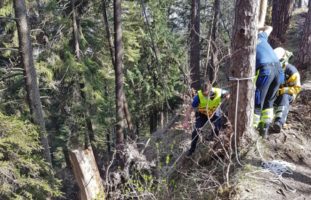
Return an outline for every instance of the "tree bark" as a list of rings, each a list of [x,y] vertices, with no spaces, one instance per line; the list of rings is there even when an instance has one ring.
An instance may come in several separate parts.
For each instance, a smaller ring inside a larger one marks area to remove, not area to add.
[[[299,68],[302,68],[310,70],[311,68],[311,0],[309,0],[308,7],[309,10],[308,11],[304,27],[303,34],[300,44],[300,49],[298,54],[297,52],[297,59],[296,63]]]
[[[125,94],[124,93],[123,100],[123,109],[125,118],[127,123],[127,127],[129,132],[129,135],[132,140],[136,140],[137,138],[137,137],[134,132],[134,127],[132,121],[131,115],[129,111],[128,105]]]
[[[26,6],[24,0],[14,0],[14,4],[15,14],[17,25],[19,44],[20,55],[22,59],[22,63],[24,70],[24,74],[27,94],[27,98],[30,110],[32,116],[32,120],[35,124],[39,126],[40,130],[40,136],[41,144],[43,147],[43,152],[45,160],[51,164],[51,158],[48,140],[46,130],[41,101],[40,98],[39,87],[37,83],[37,76],[36,71],[34,65],[33,57],[32,46],[30,38],[30,32],[28,23]]]
[[[99,198],[104,199],[105,197],[104,192],[104,188],[101,182],[100,174],[97,165],[99,158],[98,152],[95,145],[95,136],[92,123],[90,116],[89,110],[89,106],[86,100],[86,94],[84,90],[85,86],[85,81],[82,74],[79,73],[78,78],[75,82],[74,86],[76,90],[73,100],[79,103],[83,106],[82,111],[78,112],[78,117],[84,117],[86,130],[84,134],[84,148],[80,149],[79,139],[75,138],[72,141],[77,148],[69,151],[69,157],[72,169],[76,180],[79,186],[80,190],[80,196],[81,200],[90,200]],[[73,34],[75,55],[78,61],[82,60],[81,59],[80,50],[80,36],[78,14],[75,4],[75,0],[71,0],[72,10]],[[78,128],[75,131],[73,128],[72,132],[76,133],[79,128],[80,124],[75,124],[73,125]]]
[[[79,116],[84,118],[85,124],[86,129],[84,135],[84,149],[92,148],[92,152],[94,155],[96,162],[99,163],[99,159],[100,157],[97,149],[95,145],[96,140],[92,121],[90,115],[90,106],[87,102],[87,96],[85,90],[84,92],[85,86],[85,81],[83,77],[83,74],[79,73],[75,85],[74,83],[74,87],[76,87],[75,97],[73,98],[76,103],[80,103],[82,106],[82,110],[78,114]],[[77,60],[81,62],[80,45],[80,25],[79,14],[76,3],[78,1],[74,0],[71,0],[72,20],[73,39],[74,43],[73,48],[74,46],[75,55]],[[75,148],[80,148],[82,144],[78,144],[79,140],[75,137],[71,142],[75,144]],[[79,124],[75,124],[77,128],[78,127],[82,125]],[[74,133],[78,131],[72,130],[75,135],[77,133]]]
[[[108,19],[107,12],[106,0],[102,0],[103,16],[106,33],[106,38],[107,36],[109,49],[111,56],[111,61],[114,66],[115,64],[114,54],[113,45],[113,40],[111,36]],[[132,120],[131,119],[131,114],[130,114],[126,98],[126,97],[124,94],[123,101],[123,107],[124,113],[128,127],[131,139],[133,139],[133,141],[136,137],[134,133]]]
[[[260,0],[260,6],[258,20],[258,27],[263,27],[265,25],[266,11],[267,13],[268,0]]]
[[[214,0],[214,13],[212,29],[211,34],[211,45],[212,49],[211,58],[211,65],[208,72],[210,82],[213,83],[216,81],[216,76],[217,68],[219,67],[218,60],[218,49],[216,40],[217,40],[219,24],[220,10],[220,0]]]
[[[98,160],[99,157],[98,152],[95,145],[93,144],[96,142],[93,127],[92,121],[90,115],[90,106],[87,102],[87,98],[86,94],[84,90],[85,86],[85,81],[82,74],[78,74],[78,78],[80,82],[79,84],[76,84],[76,86],[80,92],[81,93],[77,94],[79,97],[74,99],[81,102],[83,106],[81,116],[84,116],[85,120],[85,124],[86,130],[84,140],[84,146],[86,150],[90,144],[93,149],[96,160]],[[80,48],[80,30],[79,13],[77,10],[76,4],[77,0],[71,0],[72,18],[73,38],[75,55],[78,61],[82,60],[81,59]]]
[[[195,90],[199,90],[200,88],[200,37],[200,0],[192,0],[191,11],[191,21],[190,30],[191,28],[190,35],[190,69],[191,87],[195,89]]]
[[[273,30],[270,37],[270,43],[273,48],[275,48],[279,46],[283,43],[285,42],[285,35],[290,23],[290,21],[291,15],[293,10],[294,0],[273,0],[272,13],[272,22]]]
[[[79,32],[79,27],[78,23],[77,10],[75,4],[76,0],[71,0],[72,12],[72,16],[73,30],[73,34],[74,44],[75,54],[78,60],[80,60],[80,47],[79,43],[80,39]]]
[[[108,19],[107,12],[106,0],[102,0],[103,19],[106,32],[106,37],[108,40],[108,45],[111,56],[111,61],[114,66],[115,64],[114,55],[113,44],[113,40],[111,36],[109,25]]]
[[[232,52],[230,68],[230,74],[233,78],[232,78],[237,84],[234,85],[231,91],[231,99],[229,105],[229,118],[237,135],[237,140],[239,144],[243,136],[246,139],[251,138],[252,131],[252,124],[254,105],[254,94],[255,88],[252,77],[255,75],[255,63],[257,34],[258,0],[237,0],[235,7],[235,18],[232,41]],[[239,78],[244,79],[239,81],[235,80],[234,78]],[[236,111],[236,101],[238,105],[238,107]]]
[[[118,153],[117,152],[117,157],[122,167],[124,165],[122,156],[124,148],[124,136],[123,132],[124,128],[124,123],[123,100],[124,93],[123,88],[123,71],[122,67],[123,61],[122,62],[123,56],[123,48],[122,37],[121,16],[122,12],[121,7],[121,0],[114,0],[114,16],[115,44],[115,82],[116,104],[116,146]]]
[[[296,0],[296,7],[301,8],[303,7],[303,1],[305,0]]]
[[[149,117],[149,124],[150,132],[151,134],[157,130],[158,120],[158,110],[156,106],[155,106],[150,110]]]

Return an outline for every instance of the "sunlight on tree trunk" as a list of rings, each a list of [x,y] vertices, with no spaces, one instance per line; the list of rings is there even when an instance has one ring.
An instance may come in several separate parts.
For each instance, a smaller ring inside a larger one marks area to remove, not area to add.
[[[81,200],[88,200],[105,199],[104,188],[102,184],[101,179],[96,163],[92,148],[82,150],[82,149],[73,150],[69,152],[70,161],[71,161],[74,174],[78,183],[80,190],[80,194]]]
[[[34,64],[33,57],[32,46],[30,38],[30,32],[28,24],[26,5],[24,0],[14,0],[15,15],[17,19],[17,24],[19,43],[20,54],[22,59],[22,63],[24,70],[25,81],[27,94],[27,98],[31,113],[33,122],[40,127],[40,133],[41,143],[43,147],[44,151],[44,156],[45,160],[51,164],[51,158],[48,140],[46,132],[45,122],[43,114],[42,106],[40,98],[39,87],[37,81],[37,76]]]
[[[231,91],[232,96],[229,107],[229,118],[236,132],[238,139],[238,143],[242,138],[247,139],[252,138],[252,131],[253,133],[252,123],[254,108],[254,97],[255,85],[252,78],[255,74],[255,62],[256,50],[257,30],[258,8],[258,4],[257,0],[237,0],[236,3],[235,20],[232,41],[232,52],[230,70],[230,74],[233,78],[244,79],[239,81],[233,80],[236,84]],[[239,83],[239,91],[236,90]],[[238,106],[236,111],[236,102]],[[235,119],[237,123],[235,124]]]
[[[117,157],[122,167],[124,164],[124,160],[122,155],[123,153],[125,140],[124,142],[124,124],[125,118],[124,120],[123,103],[123,98],[124,94],[123,87],[123,82],[124,82],[122,65],[123,63],[122,59],[123,57],[123,48],[122,37],[121,16],[122,12],[121,7],[121,0],[114,0],[114,19],[115,41],[115,78],[116,108],[116,147],[118,152]]]
[[[260,6],[258,20],[258,27],[263,27],[265,24],[266,13],[267,13],[268,0],[260,0]]]

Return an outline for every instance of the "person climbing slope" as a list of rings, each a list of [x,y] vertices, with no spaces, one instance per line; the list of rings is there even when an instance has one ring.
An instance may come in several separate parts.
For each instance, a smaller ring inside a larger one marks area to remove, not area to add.
[[[215,134],[218,135],[220,129],[223,124],[221,117],[221,111],[219,107],[223,99],[229,99],[230,95],[228,91],[218,88],[213,87],[209,82],[203,84],[202,90],[199,90],[196,96],[193,98],[192,105],[190,105],[186,112],[186,115],[184,119],[183,127],[186,129],[189,127],[189,119],[191,114],[194,109],[195,113],[195,127],[192,133],[192,137],[191,146],[187,154],[189,157],[195,150],[198,139],[198,131],[208,122],[209,118],[213,125],[212,138]]]

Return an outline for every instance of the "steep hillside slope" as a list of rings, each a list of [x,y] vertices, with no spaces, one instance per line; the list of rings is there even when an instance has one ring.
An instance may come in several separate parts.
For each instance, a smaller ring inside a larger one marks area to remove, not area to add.
[[[270,135],[268,140],[258,139],[256,145],[243,161],[245,164],[238,172],[235,177],[237,182],[238,194],[234,199],[272,199],[276,200],[287,199],[311,199],[311,148],[310,144],[311,140],[311,84],[310,80],[303,85],[304,89],[297,101],[292,107],[288,117],[287,124],[280,134],[276,134]]]
[[[304,76],[303,90],[291,107],[287,122],[280,134],[270,134],[267,141],[258,136],[255,143],[245,153],[245,149],[239,149],[243,156],[239,158],[240,166],[236,161],[235,153],[231,150],[225,152],[222,147],[227,145],[225,140],[221,143],[214,141],[210,142],[205,140],[208,131],[203,132],[195,154],[190,157],[185,157],[185,152],[189,148],[191,140],[191,130],[184,130],[181,126],[184,108],[178,113],[170,125],[164,130],[160,130],[152,136],[149,146],[145,152],[150,160],[156,160],[158,165],[158,177],[167,181],[169,188],[161,193],[159,199],[253,199],[272,199],[276,200],[291,199],[311,199],[311,86],[311,77]],[[300,37],[303,24],[304,10],[298,10],[294,14],[287,37],[287,42],[284,46],[285,48],[295,52]],[[231,131],[229,126],[224,132],[228,134]],[[305,71],[300,74],[308,74]],[[206,126],[204,130],[209,130]]]
[[[311,140],[311,78],[309,72],[300,71],[303,79],[302,91],[296,101],[292,104],[286,125],[280,134],[276,134],[270,135],[267,141],[261,139],[257,140],[256,146],[247,155],[245,159],[245,164],[236,175],[237,187],[237,194],[234,199],[273,199],[277,200],[286,199],[311,199],[311,148],[310,144]],[[299,39],[302,33],[304,23],[304,19],[306,10],[301,9],[295,11],[291,23],[289,31],[287,33],[287,40],[284,47],[296,53],[299,45]]]

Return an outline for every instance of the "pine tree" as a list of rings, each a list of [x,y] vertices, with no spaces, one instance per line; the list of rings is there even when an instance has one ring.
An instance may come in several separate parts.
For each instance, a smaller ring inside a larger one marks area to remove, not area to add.
[[[229,107],[229,118],[235,130],[238,143],[243,139],[248,139],[252,138],[252,124],[254,104],[253,106],[254,98],[254,89],[253,77],[255,73],[255,49],[257,37],[257,31],[258,3],[256,0],[237,0],[235,7],[235,18],[232,42],[232,52],[230,68],[230,75],[234,78],[231,80],[237,83],[231,90],[231,99]],[[236,111],[236,101],[238,106]]]
[[[300,44],[300,50],[298,54],[297,53],[297,58],[296,62],[299,68],[303,68],[310,69],[311,63],[311,0],[309,0],[308,7],[308,13],[307,13],[305,22],[304,26],[303,35]]]
[[[27,94],[27,98],[31,113],[33,122],[40,127],[41,139],[41,143],[44,149],[44,157],[46,161],[52,164],[50,152],[49,145],[46,133],[45,120],[43,114],[42,106],[40,98],[39,88],[37,82],[37,76],[36,71],[34,65],[32,50],[32,45],[30,39],[30,32],[26,13],[27,13],[25,2],[24,0],[15,0],[14,3],[15,15],[17,20],[17,26],[19,38],[19,45],[20,53],[22,60],[22,64],[24,68],[25,83]]]

